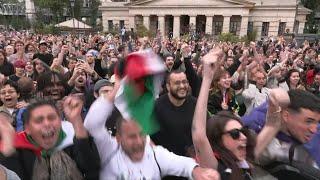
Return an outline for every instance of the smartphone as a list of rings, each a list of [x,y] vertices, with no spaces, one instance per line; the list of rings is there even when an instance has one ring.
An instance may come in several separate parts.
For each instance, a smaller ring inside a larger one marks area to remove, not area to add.
[[[85,61],[83,59],[77,58],[77,62],[80,63],[85,63]]]

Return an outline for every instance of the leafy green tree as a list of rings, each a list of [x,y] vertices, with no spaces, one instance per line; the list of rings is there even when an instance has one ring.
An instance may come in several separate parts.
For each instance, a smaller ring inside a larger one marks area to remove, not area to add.
[[[64,8],[66,7],[70,7],[70,5],[69,0],[34,0],[35,6],[42,10],[50,10],[48,11],[50,12],[46,11],[46,13],[52,13],[53,21],[58,23],[62,16],[63,18]]]
[[[320,25],[316,23],[315,16],[315,14],[317,11],[320,12],[320,5],[319,0],[301,0],[301,4],[308,8],[312,10],[312,13],[308,15],[307,14],[306,31],[308,33],[317,33],[320,29]],[[314,27],[316,28],[313,28]]]
[[[93,26],[91,27],[96,27],[97,24],[96,23],[97,17],[98,19],[100,15],[99,13],[99,9],[98,9],[101,3],[100,0],[91,0],[91,4],[90,5],[88,14],[82,16],[88,16],[88,15],[90,16],[88,20],[89,25]]]

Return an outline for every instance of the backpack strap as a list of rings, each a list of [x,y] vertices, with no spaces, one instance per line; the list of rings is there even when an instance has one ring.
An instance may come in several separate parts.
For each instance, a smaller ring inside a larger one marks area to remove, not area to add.
[[[297,144],[295,143],[291,145],[289,149],[289,164],[292,165],[293,160],[294,156],[294,152],[296,147],[297,147]]]
[[[158,167],[160,175],[160,180],[162,176],[162,173],[159,163],[158,163],[156,155],[154,150],[153,147],[151,148],[153,152],[154,158]]]

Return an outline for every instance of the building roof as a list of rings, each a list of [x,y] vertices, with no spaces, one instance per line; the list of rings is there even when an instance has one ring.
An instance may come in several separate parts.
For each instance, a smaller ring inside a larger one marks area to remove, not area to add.
[[[55,27],[61,27],[75,29],[92,29],[92,27],[82,22],[77,20],[76,18],[72,18],[72,19],[65,21],[55,25]]]
[[[250,6],[254,6],[255,4],[256,3],[246,0],[216,0],[222,2],[235,4],[237,5]],[[140,5],[144,4],[151,3],[159,1],[160,0],[134,0],[136,1],[132,1],[129,3],[125,5]],[[212,0],[208,0],[208,2],[213,2]],[[172,0],[169,1],[172,2]],[[164,4],[166,3],[164,2],[163,2]],[[177,2],[178,4],[178,1]]]

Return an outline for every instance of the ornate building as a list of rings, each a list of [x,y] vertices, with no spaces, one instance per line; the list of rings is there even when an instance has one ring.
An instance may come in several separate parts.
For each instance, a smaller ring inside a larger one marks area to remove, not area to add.
[[[312,11],[298,4],[298,0],[206,0],[116,0],[104,0],[101,5],[102,17],[104,30],[107,31],[115,25],[128,28],[135,28],[138,24],[142,24],[147,28],[153,31],[159,30],[162,34],[167,35],[173,32],[173,37],[177,37],[194,29],[199,33],[217,35],[223,32],[230,32],[242,37],[251,31],[256,30],[259,38],[266,36],[276,36],[285,32],[303,33],[306,20],[306,15]]]

